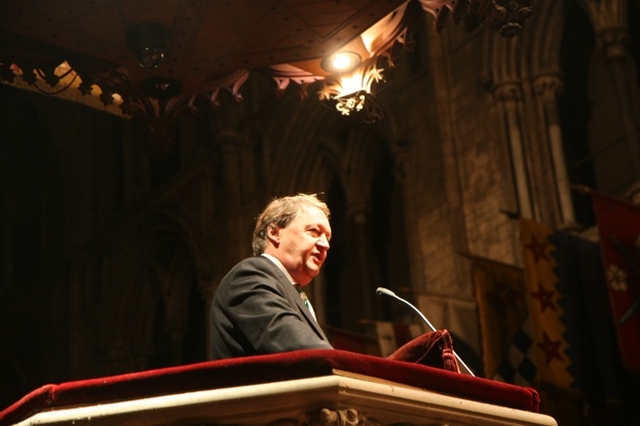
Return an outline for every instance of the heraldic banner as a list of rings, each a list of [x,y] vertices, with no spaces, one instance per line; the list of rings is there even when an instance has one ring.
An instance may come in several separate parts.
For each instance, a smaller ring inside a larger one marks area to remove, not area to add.
[[[504,264],[486,259],[473,258],[472,273],[478,307],[478,311],[482,341],[482,349],[484,369],[484,377],[531,387],[535,374],[535,365],[529,359],[527,355],[531,347],[531,338],[527,333],[523,334],[522,328],[527,318],[527,290],[524,280],[522,268]]]
[[[626,202],[598,192],[591,192],[592,198],[596,215],[600,238],[601,248],[606,277],[608,294],[616,330],[617,338],[624,366],[628,370],[635,373],[640,373],[640,209]]]
[[[546,225],[523,218],[521,222],[521,241],[523,248],[523,260],[525,267],[525,279],[529,293],[528,306],[531,322],[533,339],[538,350],[536,354],[538,379],[542,382],[551,383],[562,388],[567,388],[574,382],[574,376],[568,371],[571,361],[567,354],[570,345],[565,338],[566,327],[562,319],[564,312],[559,302],[562,296],[558,290],[557,285],[559,281],[556,271],[557,262],[551,254],[555,249],[548,239],[555,232]]]

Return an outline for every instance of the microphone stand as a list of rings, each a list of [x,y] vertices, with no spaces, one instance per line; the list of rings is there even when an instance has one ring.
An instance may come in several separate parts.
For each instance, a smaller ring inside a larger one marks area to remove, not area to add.
[[[413,305],[404,299],[398,296],[392,291],[386,288],[382,287],[378,287],[376,291],[377,295],[395,299],[405,304],[417,313],[420,317],[427,325],[431,331],[436,332],[437,330],[425,316]],[[458,362],[470,375],[475,377],[475,375],[472,371],[464,362],[453,349],[452,351],[455,357]]]

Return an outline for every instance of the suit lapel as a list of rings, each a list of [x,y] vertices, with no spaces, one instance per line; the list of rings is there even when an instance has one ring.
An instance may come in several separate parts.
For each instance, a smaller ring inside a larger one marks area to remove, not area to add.
[[[270,266],[273,271],[274,275],[279,286],[280,286],[288,301],[298,307],[299,312],[314,331],[325,340],[329,341],[323,331],[309,310],[305,305],[299,293],[289,281],[288,279],[276,265],[268,259],[263,257]]]
[[[324,339],[326,340],[326,337],[323,332],[316,320],[311,313],[307,307],[304,303],[301,297],[296,288],[290,283],[285,279],[283,280],[279,280],[286,288],[287,298],[294,303],[307,322],[315,331],[318,334]]]

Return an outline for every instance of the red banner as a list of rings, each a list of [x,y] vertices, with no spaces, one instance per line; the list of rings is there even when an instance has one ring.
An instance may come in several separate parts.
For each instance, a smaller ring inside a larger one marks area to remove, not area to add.
[[[623,363],[626,369],[636,373],[640,373],[640,209],[628,203],[604,194],[593,192],[592,197],[598,225],[604,266],[607,280],[607,288]]]

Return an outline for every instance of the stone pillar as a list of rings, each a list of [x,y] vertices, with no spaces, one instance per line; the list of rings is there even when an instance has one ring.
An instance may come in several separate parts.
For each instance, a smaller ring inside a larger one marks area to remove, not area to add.
[[[232,132],[224,132],[217,137],[220,144],[223,157],[225,198],[225,208],[227,216],[228,232],[228,263],[233,264],[247,255],[244,249],[251,242],[244,239],[244,228],[241,199],[242,183],[242,176],[239,158],[238,139],[238,135]]]
[[[69,313],[68,311],[69,319],[69,364],[70,372],[72,377],[81,377],[87,373],[86,358],[86,349],[88,346],[85,337],[87,330],[87,319],[85,315],[86,303],[84,296],[86,292],[85,286],[85,257],[79,257],[69,262]]]
[[[103,327],[104,315],[110,315],[105,306],[105,301],[102,297],[104,293],[104,289],[108,287],[110,271],[103,258],[96,251],[76,249],[67,264],[68,270],[68,339],[69,349],[68,362],[70,375],[74,378],[87,376],[102,372],[101,367],[97,366],[93,357],[95,348],[108,346],[102,344],[101,340],[115,339],[110,330],[106,331]]]
[[[556,184],[556,189],[560,210],[561,228],[576,228],[575,215],[564,153],[560,122],[557,103],[557,96],[563,89],[563,84],[559,75],[555,74],[546,74],[534,78],[534,89],[542,106],[545,123],[545,127],[549,143]]]
[[[356,239],[354,247],[357,252],[357,264],[356,269],[360,283],[360,294],[359,298],[363,304],[359,307],[363,318],[373,318],[372,303],[372,299],[373,289],[372,282],[373,278],[372,269],[373,264],[370,247],[371,247],[371,240],[369,236],[370,229],[369,228],[368,219],[371,209],[370,205],[364,202],[357,202],[348,206],[347,214],[350,220],[353,224],[353,234]]]
[[[626,141],[634,176],[634,182],[630,188],[628,195],[633,204],[640,205],[640,143],[638,127],[636,118],[638,115],[631,94],[632,83],[629,78],[627,71],[629,62],[633,60],[625,45],[629,36],[628,31],[622,28],[609,28],[598,33],[598,41],[608,61],[610,68],[613,85],[618,98],[620,112]]]
[[[632,203],[640,205],[640,144],[638,127],[636,123],[639,115],[638,108],[631,93],[636,84],[629,74],[629,70],[634,68],[633,58],[625,45],[629,37],[628,24],[628,0],[577,0],[581,5],[591,20],[596,33],[598,46],[607,60],[611,74],[611,81],[618,100],[620,114],[632,170],[634,183],[630,186],[628,195]]]
[[[533,211],[529,186],[520,116],[518,105],[523,100],[521,86],[515,83],[498,84],[494,91],[495,98],[502,103],[505,118],[507,136],[510,147],[511,157],[519,208],[519,212],[522,217],[533,218]]]

